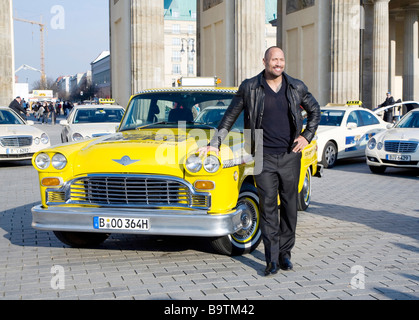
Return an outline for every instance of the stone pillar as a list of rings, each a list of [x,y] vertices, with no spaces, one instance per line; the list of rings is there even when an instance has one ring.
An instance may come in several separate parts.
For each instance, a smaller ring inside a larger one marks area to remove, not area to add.
[[[283,0],[277,0],[277,46],[283,49],[284,53],[285,51],[285,50],[283,38]]]
[[[360,95],[359,88],[360,66],[360,9],[359,0],[332,0],[331,5],[331,91],[330,102],[335,103],[345,103],[349,100],[358,100]]]
[[[236,24],[235,28],[236,46],[236,85],[238,85],[247,78],[253,77],[263,70],[263,59],[265,44],[264,45],[265,25],[265,0],[235,0],[235,16]]]
[[[374,4],[373,42],[373,60],[372,71],[373,75],[372,98],[372,108],[374,108],[384,101],[386,92],[389,91],[389,0],[376,0]]]
[[[404,62],[403,85],[403,101],[414,100],[419,100],[419,75],[418,44],[418,10],[409,9],[405,11],[404,52]]]
[[[14,97],[14,81],[15,83],[14,74],[14,39],[12,9],[12,0],[4,0],[0,2],[0,105],[4,106],[8,106]]]
[[[132,83],[132,92],[135,93],[141,90],[151,88],[161,87],[164,80],[164,0],[131,0],[131,61]]]

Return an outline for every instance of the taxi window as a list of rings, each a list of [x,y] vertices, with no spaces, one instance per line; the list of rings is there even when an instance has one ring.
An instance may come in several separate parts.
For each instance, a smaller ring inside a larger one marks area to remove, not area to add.
[[[205,92],[180,92],[162,92],[141,94],[132,99],[121,124],[120,131],[129,130],[143,125],[168,126],[176,125],[180,122],[185,122],[189,125],[203,125],[216,127],[217,121],[221,120],[223,114],[229,105],[235,93]]]
[[[121,121],[124,111],[121,109],[111,109],[95,108],[93,109],[81,109],[77,111],[74,117],[74,122],[72,122],[76,124],[83,123],[104,123],[113,122],[118,123]]]
[[[379,120],[372,114],[369,112],[361,110],[362,111],[357,111],[359,114],[362,120],[362,124],[361,124],[358,126],[364,125],[362,126],[374,125],[379,124]]]
[[[336,110],[322,110],[321,112],[321,116],[320,125],[327,126],[340,126],[342,122],[344,115],[344,111]]]
[[[358,127],[361,126],[360,116],[359,116],[357,111],[352,111],[349,115],[347,120],[347,124],[350,123],[356,123],[356,124]]]

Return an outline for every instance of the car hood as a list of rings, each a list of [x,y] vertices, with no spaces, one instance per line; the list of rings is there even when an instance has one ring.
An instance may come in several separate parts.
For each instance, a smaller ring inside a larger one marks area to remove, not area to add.
[[[188,138],[187,133],[172,129],[164,130],[153,130],[141,131],[135,130],[116,133],[93,140],[85,145],[78,151],[73,163],[74,174],[79,175],[97,173],[114,173],[135,174],[140,173],[166,175],[170,175],[179,177],[183,177],[184,173],[184,169],[183,165],[185,157],[188,153],[196,151],[198,147],[194,138]]]
[[[81,134],[84,136],[88,135],[89,136],[96,133],[101,134],[115,133],[116,129],[119,125],[119,123],[111,123],[107,122],[109,123],[92,123],[74,124],[70,125],[70,127],[71,131],[75,133],[76,132]]]
[[[33,126],[29,125],[0,125],[0,136],[4,136],[23,135],[27,135],[36,136],[40,137],[44,132],[41,130]]]
[[[378,137],[377,135],[377,139],[382,140],[392,140],[415,141],[419,141],[419,128],[392,128],[382,132]]]
[[[341,127],[335,126],[319,126],[317,130],[317,134],[319,135],[320,134],[324,134],[322,133],[328,132],[328,133],[334,130],[336,130],[340,128]]]

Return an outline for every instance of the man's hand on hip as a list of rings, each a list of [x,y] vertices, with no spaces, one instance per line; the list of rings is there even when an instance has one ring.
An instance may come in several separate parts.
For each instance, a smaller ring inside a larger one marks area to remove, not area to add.
[[[299,153],[300,152],[308,145],[308,141],[302,136],[299,136],[298,138],[294,140],[294,145],[295,145],[292,151],[295,153]]]

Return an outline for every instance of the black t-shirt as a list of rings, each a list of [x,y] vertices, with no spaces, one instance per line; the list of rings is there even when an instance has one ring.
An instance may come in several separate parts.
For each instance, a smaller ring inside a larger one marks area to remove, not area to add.
[[[262,118],[263,139],[264,147],[264,153],[271,154],[278,154],[288,152],[291,145],[292,145],[291,122],[291,118],[289,113],[288,102],[286,95],[287,84],[284,76],[281,88],[277,93],[272,90],[263,76],[262,78],[265,96],[264,105],[264,110]]]

